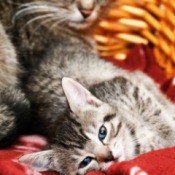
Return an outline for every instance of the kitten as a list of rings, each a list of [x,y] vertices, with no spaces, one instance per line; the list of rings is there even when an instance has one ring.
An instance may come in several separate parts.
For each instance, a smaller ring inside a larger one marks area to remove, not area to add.
[[[126,125],[125,120],[129,118],[128,115],[135,113],[131,107],[134,103],[134,96],[130,104],[125,103],[125,98],[130,98],[128,85],[116,84],[116,92],[114,87],[107,89],[104,88],[105,94],[99,94],[99,98],[104,98],[104,102],[91,95],[85,88],[72,81],[65,80],[63,84],[64,94],[61,83],[63,77],[67,76],[76,79],[87,88],[93,87],[96,84],[107,82],[118,76],[122,76],[132,86],[130,95],[134,95],[132,91],[136,88],[129,80],[130,78],[133,83],[143,78],[139,77],[137,73],[131,74],[112,65],[98,58],[95,50],[93,41],[89,40],[89,21],[92,25],[95,21],[93,16],[98,14],[98,9],[103,9],[107,1],[103,0],[92,0],[88,1],[82,0],[60,0],[58,4],[54,8],[62,18],[62,12],[66,13],[66,20],[57,27],[58,31],[56,39],[51,42],[46,49],[38,64],[32,67],[29,75],[25,83],[25,90],[31,102],[34,113],[33,124],[30,126],[35,126],[35,129],[43,133],[48,137],[50,149],[40,152],[23,156],[19,159],[42,172],[49,169],[57,171],[63,174],[73,175],[78,174],[82,175],[93,169],[105,169],[110,165],[112,161],[119,161],[124,160],[126,155],[131,158],[135,155],[133,149],[136,145],[132,137],[138,138],[132,129],[127,131],[123,134],[127,139],[127,143],[131,146],[124,149],[121,144],[119,150],[109,148],[106,144],[106,127],[111,131],[108,140],[115,145],[115,139],[112,137],[117,137],[120,131],[125,127],[132,126],[132,121]],[[153,82],[147,78],[147,81],[144,81],[145,87],[142,93],[149,94],[143,98],[143,105],[148,101],[144,99],[148,96],[150,99],[150,106],[147,112],[157,105],[158,109],[165,106],[153,99],[160,98],[169,107],[170,103],[157,92],[157,97],[152,97],[149,85]],[[125,88],[118,91],[124,99],[120,99],[121,103],[117,102],[115,94],[119,87]],[[82,15],[82,9],[87,11],[87,6],[91,7],[88,11],[89,16]],[[164,147],[171,144],[158,146],[155,140],[156,148]],[[135,95],[141,97],[140,93],[135,91]],[[120,108],[121,104],[125,104],[126,108]],[[108,126],[102,126],[105,120]],[[73,112],[69,113],[69,105]],[[128,94],[124,95],[125,90],[128,90]],[[149,139],[151,139],[152,131],[151,129]],[[70,104],[66,100],[65,93],[67,97]],[[118,152],[113,155],[114,150]],[[110,99],[105,103],[106,98]],[[72,19],[72,15],[77,17]],[[137,115],[140,111],[135,111]],[[163,116],[165,112],[160,112]],[[140,149],[140,153],[145,152]],[[148,151],[152,149],[144,149]],[[123,113],[122,109],[126,110]],[[51,3],[58,1],[51,1]],[[81,8],[79,6],[80,2]]]
[[[24,67],[28,69],[38,63],[42,58],[50,45],[59,38],[60,34],[60,26],[69,25],[73,30],[74,28],[81,33],[92,34],[91,30],[92,31],[96,22],[101,18],[105,15],[108,8],[109,4],[106,3],[106,0],[65,0],[27,0],[0,0],[0,12],[1,20],[4,26],[7,33],[11,38],[13,43],[19,54],[18,56],[20,60]],[[98,4],[103,4],[103,8],[101,5]]]
[[[25,96],[21,91],[18,86],[19,86],[19,82],[18,77],[21,72],[16,56],[15,50],[3,28],[2,24],[0,24],[0,147],[3,147],[9,145],[16,137],[19,133],[20,132],[25,129],[27,123],[29,118],[29,112],[30,106],[28,100],[26,100]]]
[[[167,107],[163,106],[159,99],[142,85],[133,83],[131,80],[123,76],[118,76],[113,79],[92,86],[89,91],[77,82],[69,78],[63,78],[62,84],[66,96],[70,106],[71,111],[60,123],[56,123],[52,127],[56,129],[55,133],[53,137],[53,142],[49,150],[38,152],[23,156],[20,160],[41,171],[49,169],[57,171],[63,174],[68,174],[73,175],[78,174],[82,175],[91,170],[106,170],[112,163],[121,161],[131,159],[140,154],[157,149],[169,147],[175,145],[175,108],[174,110],[167,99]]]

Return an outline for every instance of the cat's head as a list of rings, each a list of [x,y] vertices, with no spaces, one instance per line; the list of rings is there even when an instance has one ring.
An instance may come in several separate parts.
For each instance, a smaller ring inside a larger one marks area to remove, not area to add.
[[[88,28],[99,18],[100,14],[104,14],[104,10],[110,0],[41,0],[43,1],[37,0],[33,0],[30,2],[24,3],[20,6],[19,10],[16,14],[14,19],[18,19],[19,18],[27,15],[31,15],[32,17],[28,22],[27,20],[27,25],[30,23],[37,22],[35,21],[40,21],[41,25],[48,24],[50,29],[54,28],[59,25],[68,25],[69,27],[81,30]],[[50,25],[51,22],[52,25]]]
[[[57,135],[56,140],[54,145],[52,145],[50,150],[49,150],[22,156],[20,160],[25,163],[26,163],[39,170],[49,170],[47,169],[55,170],[64,174],[75,175],[75,174],[82,175],[91,170],[106,170],[113,162],[125,160],[134,156],[134,144],[130,136],[130,132],[121,118],[123,114],[108,104],[101,101],[91,94],[90,92],[77,82],[73,80],[68,78],[64,78],[62,83],[64,91],[69,103],[71,111],[69,118],[65,118],[65,122],[64,120],[57,129]]]

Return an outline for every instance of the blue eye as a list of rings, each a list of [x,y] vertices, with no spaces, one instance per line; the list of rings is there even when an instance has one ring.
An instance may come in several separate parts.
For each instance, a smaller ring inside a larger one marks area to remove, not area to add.
[[[99,130],[99,132],[98,137],[100,141],[103,141],[105,138],[107,134],[107,130],[105,126],[103,125],[102,125]]]
[[[79,168],[84,168],[85,167],[91,162],[93,158],[91,157],[87,157],[79,164]]]

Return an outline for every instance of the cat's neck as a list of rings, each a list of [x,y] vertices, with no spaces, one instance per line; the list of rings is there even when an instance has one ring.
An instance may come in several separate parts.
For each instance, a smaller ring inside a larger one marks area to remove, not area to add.
[[[54,30],[53,31],[53,36],[54,34],[56,39],[57,38],[58,40],[63,37],[64,37],[65,40],[67,37],[67,42],[68,40],[72,40],[73,37],[75,41],[80,40],[77,42],[83,42],[83,44],[85,44],[90,47],[94,50],[96,47],[96,43],[93,36],[93,28],[92,28],[85,30],[76,30],[67,26],[57,26],[59,27]]]

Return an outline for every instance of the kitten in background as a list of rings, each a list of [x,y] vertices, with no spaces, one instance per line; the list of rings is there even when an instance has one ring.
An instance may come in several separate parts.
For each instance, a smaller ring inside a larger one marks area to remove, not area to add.
[[[29,120],[29,113],[30,105],[24,94],[21,91],[19,87],[19,82],[18,77],[21,73],[22,72],[19,65],[16,57],[16,53],[14,48],[3,28],[2,24],[0,22],[0,147],[4,147],[10,144],[18,135],[22,130],[26,129],[25,127]]]
[[[60,26],[67,25],[67,24],[81,33],[85,32],[91,34],[96,22],[105,15],[110,4],[106,4],[106,0],[96,0],[96,2],[93,0],[76,0],[78,7],[74,4],[75,0],[66,0],[62,7],[63,0],[2,0],[0,2],[0,14],[2,23],[7,33],[10,37],[12,42],[16,49],[19,54],[18,57],[23,66],[28,70],[39,62],[45,54],[50,46],[58,39],[60,31]],[[104,2],[104,8],[98,6],[98,4]],[[91,9],[94,7],[90,4],[96,4],[97,4],[95,9]],[[112,0],[109,1],[113,2]]]

